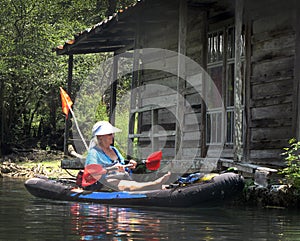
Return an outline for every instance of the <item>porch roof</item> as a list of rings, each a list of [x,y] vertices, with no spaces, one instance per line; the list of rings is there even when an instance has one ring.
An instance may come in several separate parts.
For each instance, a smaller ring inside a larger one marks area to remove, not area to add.
[[[74,38],[66,41],[63,45],[56,46],[53,50],[59,55],[66,55],[81,54],[107,52],[117,52],[121,53],[134,48],[137,25],[139,19],[138,15],[143,8],[147,8],[149,4],[158,6],[162,5],[162,0],[153,0],[149,1],[145,0],[139,0],[137,3],[115,13],[111,16],[101,22],[96,24],[90,28],[74,35]],[[205,8],[213,7],[218,10],[222,1],[210,0],[187,0],[190,7]],[[164,18],[162,23],[162,18],[156,18],[156,13],[154,11],[151,17],[146,18],[142,16],[144,22],[167,24],[168,18]],[[165,11],[172,10],[167,8],[166,7]],[[171,1],[174,5],[174,0]],[[163,2],[167,4],[167,1]]]

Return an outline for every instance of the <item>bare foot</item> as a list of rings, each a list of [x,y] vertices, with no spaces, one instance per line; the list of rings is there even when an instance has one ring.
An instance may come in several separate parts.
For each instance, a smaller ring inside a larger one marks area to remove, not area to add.
[[[162,184],[166,183],[169,179],[171,175],[171,172],[168,172],[168,173],[161,177],[156,180],[155,181],[156,184]]]

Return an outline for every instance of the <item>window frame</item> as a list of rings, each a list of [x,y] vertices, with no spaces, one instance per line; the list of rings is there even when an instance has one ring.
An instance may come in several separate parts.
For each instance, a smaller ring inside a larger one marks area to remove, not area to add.
[[[228,22],[221,27],[212,28],[213,24],[208,32],[207,37],[208,44],[207,51],[207,72],[210,73],[212,69],[222,67],[221,79],[222,83],[221,95],[223,100],[225,110],[215,108],[210,108],[207,105],[206,116],[206,139],[205,141],[206,145],[220,145],[225,144],[225,146],[232,148],[234,139],[234,76],[235,54],[235,25]],[[219,55],[217,58],[212,58],[211,48],[212,49],[216,48],[211,44],[218,43],[217,50],[220,46],[218,40],[210,39],[215,36],[219,36],[222,35],[222,49],[221,54],[222,60]],[[216,115],[217,112],[221,116],[220,121],[221,128],[215,128],[216,131],[221,130],[220,134],[212,132],[212,115]],[[244,48],[242,54],[242,63],[243,83],[245,79],[245,31],[243,31],[243,35],[241,37],[243,38]],[[245,84],[243,84],[243,89],[242,97],[243,105],[244,107],[245,91]],[[221,136],[221,139],[216,141],[210,138],[213,136]],[[231,72],[231,80],[230,77],[230,70]],[[243,113],[243,120],[245,115]],[[230,92],[230,86],[232,87]]]

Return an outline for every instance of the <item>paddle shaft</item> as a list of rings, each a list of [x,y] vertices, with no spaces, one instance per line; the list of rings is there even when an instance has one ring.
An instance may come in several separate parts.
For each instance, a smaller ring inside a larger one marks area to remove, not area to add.
[[[119,168],[118,167],[113,166],[111,167],[104,168],[108,171],[114,170]],[[133,164],[125,164],[127,165],[122,165],[123,168],[124,166],[124,168],[133,166]]]

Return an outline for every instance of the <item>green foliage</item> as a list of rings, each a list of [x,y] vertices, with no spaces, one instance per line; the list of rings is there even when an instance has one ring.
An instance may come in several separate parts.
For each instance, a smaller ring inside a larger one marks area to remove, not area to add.
[[[52,49],[68,40],[74,38],[74,34],[78,33],[104,19],[110,1],[88,0],[84,1],[54,0],[49,1],[35,0],[2,0],[0,5],[0,113],[1,141],[20,144],[27,143],[31,139],[36,139],[40,142],[43,140],[57,142],[63,139],[65,117],[62,113],[59,92],[60,85],[65,88],[68,74],[68,56],[56,56]],[[80,55],[74,56],[74,67],[72,93],[68,93],[76,103],[77,92],[95,67],[107,57],[94,54],[95,55]],[[92,103],[97,107],[96,114],[92,115],[93,120],[107,118],[105,105]],[[82,115],[79,112],[79,118],[82,124],[90,113],[86,110]],[[133,1],[117,1],[116,8],[122,8],[124,3],[130,5]],[[84,97],[88,103],[97,97],[88,95]],[[50,143],[45,143],[46,148]]]
[[[279,172],[284,175],[285,177],[292,186],[296,188],[300,188],[300,141],[298,141],[294,138],[292,138],[289,142],[289,147],[284,148],[284,152],[281,154],[285,156],[286,166],[286,167]]]

